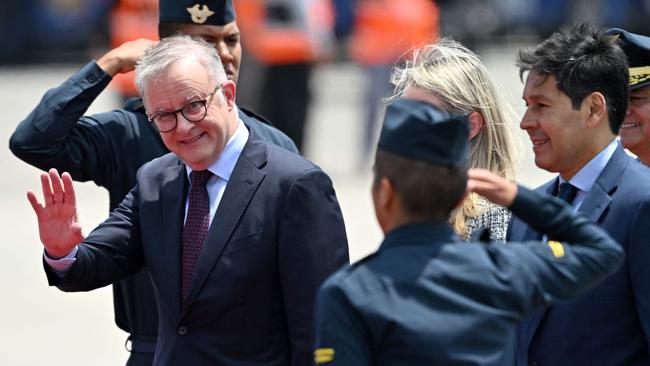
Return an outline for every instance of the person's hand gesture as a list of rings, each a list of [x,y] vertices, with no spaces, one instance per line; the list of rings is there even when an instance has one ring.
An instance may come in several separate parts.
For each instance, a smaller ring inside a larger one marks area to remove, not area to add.
[[[473,192],[478,194],[490,201],[498,205],[509,207],[514,201],[518,190],[517,185],[485,169],[472,168],[468,170],[468,175],[467,192]]]
[[[97,61],[98,66],[111,76],[121,73],[126,73],[134,70],[137,61],[143,56],[145,51],[157,44],[157,41],[153,41],[148,39],[138,39],[132,41],[126,42],[116,48],[109,51]]]
[[[34,192],[28,191],[27,197],[37,216],[40,238],[49,256],[55,258],[59,258],[67,255],[84,239],[77,216],[76,199],[71,176],[65,171],[60,177],[56,169],[50,169],[48,173],[41,173],[41,180],[44,204],[39,202]]]

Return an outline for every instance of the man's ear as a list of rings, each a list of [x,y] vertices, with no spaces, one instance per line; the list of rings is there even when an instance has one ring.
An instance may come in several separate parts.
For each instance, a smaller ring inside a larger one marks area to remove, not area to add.
[[[605,98],[603,94],[599,92],[593,92],[586,97],[584,102],[586,102],[588,110],[587,127],[592,128],[597,126],[603,121],[607,120],[608,115],[607,112],[607,103]]]
[[[378,185],[378,190],[377,194],[378,202],[379,206],[384,210],[389,210],[394,205],[396,192],[393,184],[387,177],[382,177]]]
[[[235,83],[231,80],[227,80],[222,86],[223,94],[225,97],[228,106],[230,111],[233,107],[234,107],[236,98],[236,87]]]
[[[474,111],[469,114],[468,118],[469,124],[469,136],[468,140],[474,139],[478,134],[485,124],[485,120],[481,113],[477,112],[478,111]]]

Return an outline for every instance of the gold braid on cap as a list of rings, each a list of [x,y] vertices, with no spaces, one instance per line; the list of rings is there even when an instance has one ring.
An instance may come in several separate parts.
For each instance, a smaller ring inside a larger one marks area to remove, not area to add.
[[[633,67],[629,68],[629,86],[633,86],[643,82],[650,79],[650,66],[644,66],[640,67]]]

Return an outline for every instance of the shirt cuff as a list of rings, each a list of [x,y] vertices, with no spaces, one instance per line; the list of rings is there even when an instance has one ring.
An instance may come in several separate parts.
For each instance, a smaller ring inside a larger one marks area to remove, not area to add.
[[[48,256],[46,251],[44,249],[43,257],[46,262],[52,269],[56,273],[59,275],[64,275],[74,263],[76,260],[76,255],[78,251],[78,246],[75,246],[71,252],[65,256],[61,258],[57,259],[53,259]]]

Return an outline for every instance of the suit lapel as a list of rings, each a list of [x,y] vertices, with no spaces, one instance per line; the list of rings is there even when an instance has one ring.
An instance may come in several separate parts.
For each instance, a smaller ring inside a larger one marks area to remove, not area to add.
[[[237,224],[244,213],[266,173],[259,168],[266,163],[266,147],[253,137],[252,133],[236,164],[218,207],[209,230],[208,235],[200,254],[188,296],[185,303],[185,311],[189,309],[197,294],[203,285],[210,272],[219,259]]]
[[[604,212],[611,203],[612,199],[611,194],[617,187],[623,172],[627,165],[631,160],[619,145],[603,170],[588,193],[578,211],[587,217],[593,222],[598,222]]]
[[[165,300],[174,314],[180,315],[180,273],[181,237],[185,207],[185,203],[188,185],[185,167],[181,162],[164,170],[160,180],[161,192],[161,200],[162,222],[158,228],[163,231],[162,244],[159,249],[160,254],[158,257],[166,279],[165,286],[159,286],[161,298]]]

